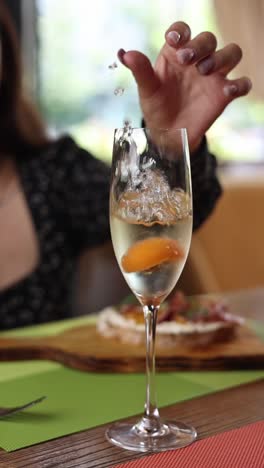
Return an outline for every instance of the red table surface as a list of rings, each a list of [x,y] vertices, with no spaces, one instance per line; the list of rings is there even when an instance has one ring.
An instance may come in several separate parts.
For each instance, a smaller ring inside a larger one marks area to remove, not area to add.
[[[264,468],[264,420],[256,423],[250,424],[241,428],[225,432],[194,443],[188,447],[176,450],[163,452],[141,458],[134,461],[123,464],[115,465],[116,468],[184,468]]]

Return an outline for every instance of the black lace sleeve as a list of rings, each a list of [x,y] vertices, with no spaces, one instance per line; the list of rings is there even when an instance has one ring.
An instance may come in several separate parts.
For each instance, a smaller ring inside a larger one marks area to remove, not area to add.
[[[207,148],[206,139],[204,138],[201,146],[191,157],[191,171],[192,177],[193,199],[194,222],[193,227],[194,230],[200,227],[200,226],[208,217],[212,212],[216,203],[222,192],[221,186],[217,177],[217,162],[215,156],[209,153]]]
[[[92,156],[89,152],[77,146],[71,138],[65,137],[58,143],[59,147],[56,165],[57,165],[53,179],[55,183],[54,193],[56,193],[57,216],[61,216],[61,222],[69,237],[72,246],[76,254],[87,247],[93,247],[101,244],[110,239],[109,216],[109,198],[110,168],[101,161]]]

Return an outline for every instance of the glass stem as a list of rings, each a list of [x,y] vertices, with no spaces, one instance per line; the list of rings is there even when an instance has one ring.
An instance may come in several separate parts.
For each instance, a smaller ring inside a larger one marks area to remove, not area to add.
[[[143,307],[145,322],[146,344],[146,398],[144,415],[141,424],[142,429],[148,433],[154,433],[160,431],[161,423],[157,405],[155,379],[155,344],[156,328],[157,314],[160,306],[146,306]]]

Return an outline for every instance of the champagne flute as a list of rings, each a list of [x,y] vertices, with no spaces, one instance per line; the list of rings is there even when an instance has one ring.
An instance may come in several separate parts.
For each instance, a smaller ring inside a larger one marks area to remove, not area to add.
[[[157,316],[160,305],[176,285],[185,263],[190,246],[192,231],[192,194],[188,143],[186,129],[169,130],[125,127],[115,130],[113,150],[112,173],[110,193],[110,221],[112,241],[117,261],[127,283],[142,306],[145,320],[146,350],[146,398],[143,418],[133,424],[125,423],[114,423],[106,432],[107,439],[112,443],[125,449],[137,451],[160,451],[179,448],[187,445],[194,441],[197,436],[196,429],[181,422],[165,422],[160,417],[156,401],[155,378],[155,337]]]

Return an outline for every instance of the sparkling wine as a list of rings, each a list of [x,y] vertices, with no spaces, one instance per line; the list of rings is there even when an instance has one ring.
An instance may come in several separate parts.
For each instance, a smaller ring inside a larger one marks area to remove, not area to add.
[[[154,222],[145,224],[133,222],[128,219],[123,219],[114,213],[111,213],[110,221],[114,250],[120,267],[129,286],[142,303],[146,303],[150,298],[160,303],[168,295],[175,285],[183,269],[188,253],[191,240],[192,230],[192,217],[190,214],[170,224]],[[140,271],[134,271],[127,273],[122,266],[122,259],[133,245],[142,240],[153,238],[159,238],[177,241],[181,254],[178,258],[165,260],[159,262],[159,252],[157,252],[157,265]]]

